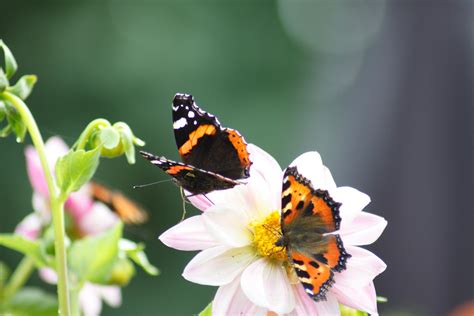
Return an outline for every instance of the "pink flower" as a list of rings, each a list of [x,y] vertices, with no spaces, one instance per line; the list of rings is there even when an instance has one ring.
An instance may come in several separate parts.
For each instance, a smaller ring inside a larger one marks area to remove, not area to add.
[[[315,152],[305,153],[292,162],[290,166],[296,166],[299,172],[312,182],[314,189],[327,190],[334,201],[342,203],[340,208],[341,224],[337,233],[341,236],[345,249],[352,257],[348,259],[346,271],[335,272],[335,282],[327,294],[325,301],[316,302],[307,295],[292,268],[288,270],[288,258],[275,251],[275,242],[281,233],[280,226],[280,216],[283,173],[277,162],[268,154],[254,145],[248,145],[253,163],[250,177],[247,183],[228,190],[212,192],[205,197],[197,196],[190,198],[194,205],[203,211],[202,215],[191,217],[171,228],[160,236],[160,240],[167,245],[179,250],[202,250],[186,266],[183,275],[189,281],[205,285],[219,286],[213,301],[213,315],[265,315],[270,311],[279,314],[304,315],[340,315],[339,303],[377,315],[376,297],[373,279],[387,268],[384,262],[372,253],[358,246],[371,244],[380,236],[387,223],[382,217],[361,211],[371,201],[367,195],[351,187],[337,187],[328,168],[323,165],[319,154]]]
[[[87,183],[78,192],[74,192],[70,195],[65,204],[65,210],[72,218],[81,235],[89,235],[98,233],[114,226],[119,219],[115,214],[102,203],[93,201],[90,191],[90,187]],[[34,190],[33,197],[33,207],[36,212],[40,214],[43,220],[48,223],[50,220],[49,195],[48,189],[38,154],[33,146],[28,146],[25,151],[27,170],[30,182]],[[53,173],[57,159],[64,155],[70,150],[61,138],[57,137],[51,137],[45,144],[47,159],[51,170]]]
[[[51,223],[51,212],[49,202],[49,193],[38,154],[33,146],[28,146],[25,151],[28,176],[34,191],[32,204],[35,212],[28,215],[17,226],[14,232],[30,239],[38,239],[43,228]],[[82,237],[98,234],[114,226],[119,220],[118,216],[102,203],[93,201],[88,183],[77,192],[71,193],[65,204],[65,210],[72,218],[74,226]],[[107,286],[90,283],[85,283],[81,289],[79,295],[80,306],[85,316],[93,316],[100,315],[103,300],[113,307],[119,306],[121,302],[121,291],[119,286]],[[66,154],[70,150],[60,137],[52,137],[45,144],[47,159],[51,170],[53,173],[57,159]],[[47,268],[39,270],[40,278],[49,283],[57,283],[57,276],[54,270]]]

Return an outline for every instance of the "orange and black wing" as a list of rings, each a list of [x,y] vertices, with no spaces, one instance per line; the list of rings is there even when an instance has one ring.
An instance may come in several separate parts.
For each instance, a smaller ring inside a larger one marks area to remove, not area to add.
[[[328,191],[313,188],[309,180],[299,174],[296,167],[288,167],[285,171],[282,190],[282,227],[289,226],[292,222],[300,220],[303,218],[312,217],[313,222],[317,219],[319,223],[317,228],[319,233],[326,233],[335,231],[339,229],[341,220],[339,212],[340,203],[334,201],[329,195]]]
[[[129,224],[142,224],[148,219],[148,215],[138,204],[124,196],[121,192],[114,191],[100,184],[91,181],[91,192],[94,200],[99,201],[105,204],[113,211],[122,219],[124,223]]]
[[[184,163],[195,167],[204,170],[219,174],[227,178],[236,180],[249,177],[249,171],[251,163],[247,149],[247,144],[242,136],[238,131],[228,128],[223,128],[215,116],[200,109],[194,100],[193,95],[177,93],[174,98],[172,106],[173,112],[173,127],[176,141],[179,153]]]
[[[305,291],[310,297],[316,301],[325,300],[327,292],[334,282],[334,273],[329,266],[319,261],[309,257],[299,252],[293,251],[290,255],[294,269],[298,278],[303,286]]]
[[[222,190],[231,188],[241,183],[235,180],[228,178],[216,173],[205,170],[189,165],[171,160],[142,151],[139,151],[141,155],[152,163],[160,168],[173,178],[177,184],[187,191],[191,192],[194,195],[201,194],[205,194],[215,190]]]

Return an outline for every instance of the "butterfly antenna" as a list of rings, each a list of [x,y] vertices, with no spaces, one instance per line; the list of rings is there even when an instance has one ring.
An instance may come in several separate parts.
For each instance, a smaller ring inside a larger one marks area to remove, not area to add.
[[[162,180],[150,183],[145,184],[135,185],[134,184],[133,189],[142,188],[150,186],[161,183],[172,181],[172,179],[168,179],[166,180]]]

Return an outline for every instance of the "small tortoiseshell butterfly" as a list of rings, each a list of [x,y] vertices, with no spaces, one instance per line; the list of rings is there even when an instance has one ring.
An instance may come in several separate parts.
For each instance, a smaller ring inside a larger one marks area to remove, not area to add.
[[[95,182],[91,182],[91,195],[95,201],[99,201],[105,204],[114,212],[120,217],[125,224],[131,224],[136,225],[144,223],[148,218],[148,214],[140,207],[134,202],[126,197],[120,192],[112,190],[102,185]]]
[[[161,156],[157,156],[143,151],[140,152],[142,156],[165,171],[168,175],[172,176],[179,186],[195,195],[208,193],[215,190],[228,189],[242,183],[236,180],[248,178],[251,163],[247,149],[247,144],[238,131],[221,126],[218,120],[215,116],[200,109],[195,102],[192,95],[178,93],[174,97],[172,106],[173,112],[173,125],[175,137],[179,153],[184,163],[173,161]]]
[[[307,294],[316,301],[325,300],[327,292],[334,282],[334,272],[340,272],[346,268],[346,261],[352,256],[345,251],[340,235],[334,234],[329,234],[339,229],[341,220],[339,213],[340,203],[334,201],[326,190],[313,189],[311,182],[300,174],[298,172],[296,167],[289,167],[285,170],[282,191],[281,225],[282,236],[275,245],[285,247],[290,261]]]

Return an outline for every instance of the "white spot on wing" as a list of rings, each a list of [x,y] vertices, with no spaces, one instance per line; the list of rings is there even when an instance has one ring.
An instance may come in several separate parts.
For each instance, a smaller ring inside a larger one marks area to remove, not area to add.
[[[180,119],[174,122],[173,124],[173,128],[175,129],[179,129],[187,125],[187,121],[186,118],[180,118]]]
[[[193,111],[189,111],[188,113],[188,117],[190,118],[194,118],[195,117],[195,113]]]

